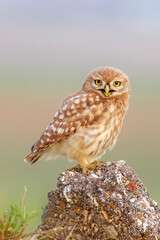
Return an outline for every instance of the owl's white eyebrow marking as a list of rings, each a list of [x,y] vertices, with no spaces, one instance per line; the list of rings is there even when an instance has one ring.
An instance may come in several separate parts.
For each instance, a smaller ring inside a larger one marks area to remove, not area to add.
[[[92,76],[94,80],[95,79],[99,79],[102,80],[102,76],[99,74],[97,73]]]
[[[63,119],[64,118],[64,114],[60,114],[62,115],[59,115],[59,119]]]
[[[80,99],[78,98],[79,99],[75,99],[74,103],[77,104],[81,103],[80,102]]]
[[[65,104],[63,107],[64,112],[67,108],[69,106],[67,105],[69,104]]]
[[[64,129],[60,128],[58,128],[57,133],[59,134],[63,134],[64,133]]]

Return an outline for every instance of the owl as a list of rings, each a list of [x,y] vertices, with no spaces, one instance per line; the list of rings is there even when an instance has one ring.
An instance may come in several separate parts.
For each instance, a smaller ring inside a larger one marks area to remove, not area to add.
[[[97,161],[108,149],[111,150],[115,144],[121,129],[124,117],[127,111],[130,94],[130,84],[127,75],[118,69],[111,67],[101,67],[95,69],[88,74],[85,80],[81,90],[67,97],[62,103],[55,114],[51,122],[37,142],[32,146],[30,154],[25,159],[25,161],[31,164],[35,163],[39,158],[48,160],[53,159],[58,156],[64,157],[70,160],[76,160],[85,173],[95,165],[95,168],[98,163]]]

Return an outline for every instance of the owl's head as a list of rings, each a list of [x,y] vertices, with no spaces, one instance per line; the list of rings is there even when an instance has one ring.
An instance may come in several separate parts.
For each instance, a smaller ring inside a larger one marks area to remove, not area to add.
[[[127,100],[129,98],[130,94],[130,86],[129,81],[127,75],[118,69],[111,67],[101,67],[95,69],[89,73],[83,85],[83,90],[92,90],[99,94],[102,97],[107,99],[112,98],[119,98],[125,100]]]

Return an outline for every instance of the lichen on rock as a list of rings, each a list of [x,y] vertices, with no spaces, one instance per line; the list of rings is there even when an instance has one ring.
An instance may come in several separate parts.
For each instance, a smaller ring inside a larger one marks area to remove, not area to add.
[[[45,208],[42,218],[42,223],[39,227],[40,232],[59,227],[64,227],[64,230],[54,235],[53,239],[58,240],[70,240],[68,239],[83,240],[93,239],[102,240],[110,239],[127,240],[138,240],[142,239],[147,240],[156,240],[160,239],[160,211],[156,202],[149,198],[147,190],[132,168],[127,165],[124,161],[117,161],[119,162],[103,163],[98,167],[93,170],[88,171],[86,175],[82,173],[82,169],[76,168],[68,169],[59,176],[56,190],[50,192],[48,195],[49,202]],[[42,238],[47,239],[51,238]]]

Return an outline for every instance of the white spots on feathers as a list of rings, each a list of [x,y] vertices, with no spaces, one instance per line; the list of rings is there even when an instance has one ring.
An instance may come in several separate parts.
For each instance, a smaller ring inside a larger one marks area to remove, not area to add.
[[[75,108],[72,112],[73,114],[78,112],[77,111]]]
[[[91,97],[90,97],[87,99],[91,102],[93,102],[95,100]]]
[[[81,98],[82,103],[83,102],[86,102],[87,98],[85,97]]]
[[[48,131],[46,134],[49,138],[51,135]]]
[[[41,141],[47,142],[51,141],[51,138],[56,138],[56,134],[59,140],[61,137],[63,137],[63,134],[67,136],[68,135],[85,126],[92,123],[94,120],[94,115],[98,116],[101,112],[101,107],[99,104],[98,106],[96,101],[100,101],[100,97],[98,95],[94,95],[90,93],[89,93],[81,92],[83,93],[74,96],[66,100],[63,104],[55,114],[53,119],[49,127],[47,127],[45,133],[44,131],[45,138],[46,139]],[[110,106],[109,110],[112,112],[114,107],[115,106]],[[92,131],[91,131],[93,135],[94,130],[92,128]],[[42,146],[44,143],[41,142]],[[97,133],[97,128],[96,131]]]
[[[63,107],[63,111],[66,111],[68,107],[68,104],[65,104]]]
[[[97,103],[100,99],[100,98],[97,94],[95,100]]]
[[[73,132],[75,129],[75,127],[71,127],[70,131]]]
[[[59,121],[57,120],[53,123],[56,125],[60,124],[59,123]]]
[[[57,131],[58,134],[63,134],[64,133],[64,129],[62,128],[58,128]]]
[[[60,114],[59,117],[59,119],[63,119],[64,118],[64,114]]]
[[[80,95],[77,95],[73,98],[80,98]]]
[[[69,99],[70,101],[74,100],[75,97],[72,97]]]
[[[52,128],[53,132],[56,132],[57,128],[55,127]]]
[[[65,133],[68,133],[69,132],[69,128],[66,128],[65,131]]]
[[[54,116],[56,118],[58,116],[58,112],[56,112]]]
[[[84,109],[87,105],[85,101],[83,104],[82,102],[82,106]]]
[[[82,112],[82,116],[85,116],[89,114],[91,112],[87,109]]]
[[[74,103],[77,104],[81,103],[80,102],[80,98],[76,99],[75,99]]]
[[[73,103],[71,106],[72,111],[74,108],[75,110],[75,105]]]
[[[67,116],[71,116],[71,112],[69,111],[67,111],[66,114]]]

